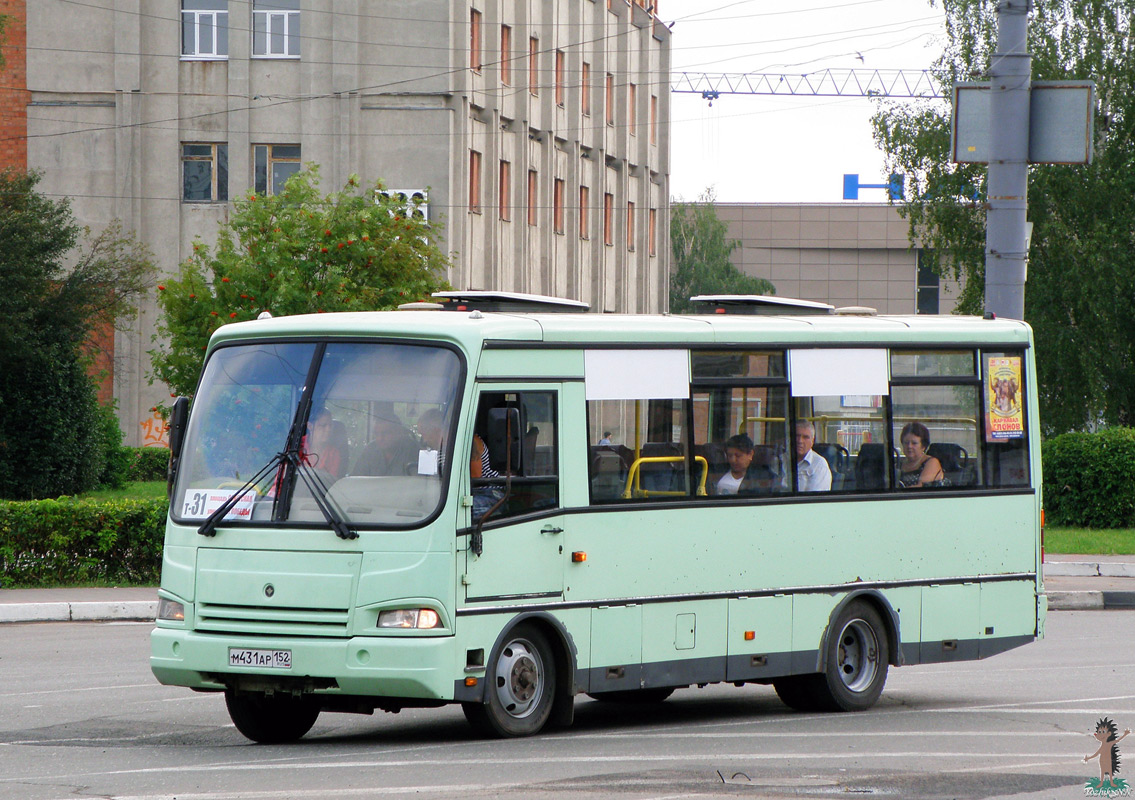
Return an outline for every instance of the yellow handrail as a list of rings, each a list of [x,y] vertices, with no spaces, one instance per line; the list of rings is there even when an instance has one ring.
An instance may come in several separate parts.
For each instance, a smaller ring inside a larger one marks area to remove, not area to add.
[[[646,463],[674,463],[686,461],[684,456],[657,456],[653,457],[640,457],[635,459],[628,472],[627,483],[622,496],[625,500],[636,496],[640,497],[661,496],[685,496],[686,492],[670,490],[645,490],[638,487],[639,469],[640,465]],[[705,486],[708,475],[708,461],[702,456],[695,456],[694,460],[700,464],[702,468],[700,480],[696,492],[698,496],[706,496]]]

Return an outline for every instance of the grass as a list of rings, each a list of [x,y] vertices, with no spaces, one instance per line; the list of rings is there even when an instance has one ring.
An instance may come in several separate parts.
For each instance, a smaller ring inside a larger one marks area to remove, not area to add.
[[[166,497],[166,481],[136,481],[127,483],[123,489],[100,489],[78,495],[79,499],[112,500],[137,499],[158,499]]]
[[[1135,554],[1135,529],[1094,529],[1050,526],[1045,528],[1044,539],[1046,552],[1056,554],[1123,555]]]

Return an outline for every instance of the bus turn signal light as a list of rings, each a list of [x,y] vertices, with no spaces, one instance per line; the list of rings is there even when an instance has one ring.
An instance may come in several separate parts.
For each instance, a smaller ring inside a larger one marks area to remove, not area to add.
[[[587,557],[586,552],[580,551],[576,551],[572,553],[572,563],[581,563],[586,561]]]
[[[755,631],[744,631],[744,641],[753,641],[755,638]]]
[[[478,679],[475,677],[467,677],[464,681],[464,685],[468,687],[475,687],[478,683]]]

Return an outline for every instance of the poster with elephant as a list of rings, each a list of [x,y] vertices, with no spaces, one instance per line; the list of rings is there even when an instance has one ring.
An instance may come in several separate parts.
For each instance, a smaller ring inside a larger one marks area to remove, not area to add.
[[[993,442],[1022,438],[1025,434],[1023,407],[1021,369],[1021,356],[986,356],[986,441]]]

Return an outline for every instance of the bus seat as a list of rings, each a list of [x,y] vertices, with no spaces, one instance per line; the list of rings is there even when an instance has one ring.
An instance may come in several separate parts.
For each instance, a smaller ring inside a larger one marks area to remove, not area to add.
[[[855,490],[860,491],[875,491],[887,488],[886,471],[886,452],[884,443],[863,443],[855,459]]]
[[[685,473],[685,461],[678,460],[668,463],[652,463],[640,465],[640,481],[642,488],[654,491],[686,491],[682,477]],[[682,447],[679,443],[665,442],[649,442],[642,445],[641,457],[680,457],[684,455]]]
[[[621,497],[626,482],[627,468],[620,454],[610,446],[593,446],[591,450],[590,465],[590,479],[592,496],[596,499],[616,499]]]
[[[973,484],[975,477],[969,469],[969,459],[967,451],[960,444],[936,442],[929,445],[927,449],[927,454],[938,459],[942,466],[945,476],[953,486],[966,486]]]
[[[750,467],[751,471],[755,472],[762,483],[767,483],[767,490],[774,491],[787,488],[786,476],[784,470],[784,449],[782,445],[758,444],[754,446],[754,457]]]
[[[729,469],[724,444],[715,442],[706,442],[695,446],[694,451],[695,457],[703,457],[708,465],[707,490],[711,492],[720,478]]]
[[[837,443],[815,443],[812,448],[827,461],[832,474],[832,490],[837,491],[844,488],[845,480],[850,467],[850,455],[848,449]]]

